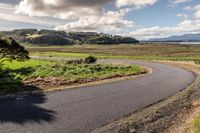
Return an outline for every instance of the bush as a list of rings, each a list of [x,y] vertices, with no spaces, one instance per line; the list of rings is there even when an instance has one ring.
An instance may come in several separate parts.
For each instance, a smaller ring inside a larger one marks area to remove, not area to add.
[[[84,63],[90,64],[95,63],[97,62],[97,58],[93,56],[89,56],[84,59]]]
[[[70,60],[66,61],[66,64],[81,64],[85,62],[81,59],[76,59],[74,60]]]

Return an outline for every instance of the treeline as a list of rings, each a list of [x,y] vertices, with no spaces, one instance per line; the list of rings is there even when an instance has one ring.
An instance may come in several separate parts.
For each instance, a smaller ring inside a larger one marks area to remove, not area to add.
[[[27,29],[20,29],[16,30],[3,32],[0,33],[6,34],[8,36],[9,36],[22,43],[26,43],[40,45],[64,45],[83,44],[130,44],[139,43],[139,41],[133,38],[129,37],[125,37],[113,35],[106,34],[102,33],[90,32],[71,32],[67,33],[63,31],[47,30]]]

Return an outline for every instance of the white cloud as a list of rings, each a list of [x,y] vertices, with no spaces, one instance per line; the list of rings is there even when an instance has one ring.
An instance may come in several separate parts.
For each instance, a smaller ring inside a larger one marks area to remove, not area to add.
[[[56,30],[75,31],[99,31],[103,32],[108,31],[115,31],[126,30],[126,28],[130,29],[134,24],[134,22],[129,20],[125,19],[126,14],[134,9],[138,9],[146,6],[155,4],[158,0],[22,0],[16,7],[16,13],[30,16],[45,17],[43,16],[54,18],[62,19],[64,20],[68,20],[68,22],[64,25],[65,24],[60,25],[55,28]],[[114,9],[112,9],[117,11],[108,11],[110,10],[104,8],[106,4],[115,5]]]
[[[195,12],[193,13],[195,18],[200,18],[200,4],[198,5],[192,6],[188,6],[183,9],[184,10],[191,11]]]
[[[91,0],[22,0],[16,7],[16,13],[22,14],[30,16],[45,17],[43,16],[62,19],[69,21],[64,25],[60,25],[55,28],[56,30],[75,31],[103,31],[101,32],[110,31],[119,31],[124,29],[133,27],[134,23],[135,22],[125,19],[124,17],[126,14],[134,9],[136,9],[147,6],[147,5],[151,5],[155,4],[158,0],[97,0],[99,1]],[[116,11],[110,11],[107,9],[108,11],[104,8],[106,4],[116,5],[115,6]]]
[[[114,11],[109,11],[101,16],[88,16],[90,17],[85,16],[80,18],[79,20],[67,23],[67,24],[59,26],[55,28],[56,30],[73,31],[95,31],[104,32],[115,31],[119,31],[124,28],[132,28],[134,24],[133,22],[128,20],[124,19],[124,15],[129,11],[131,10],[127,9],[124,9],[126,10]]]
[[[196,5],[194,8],[195,14],[194,14],[196,18],[200,18],[200,5]]]
[[[187,11],[192,9],[192,6],[187,6],[182,9]]]
[[[145,7],[143,6],[151,5],[155,4],[158,0],[117,0],[116,3],[117,7],[132,6],[138,8]]]
[[[101,0],[97,1],[91,0],[22,0],[17,6],[17,11],[15,12],[25,14],[31,16],[39,16],[39,17],[43,16],[47,16],[64,19],[69,19],[78,18],[82,16],[97,15],[98,15],[102,14],[103,8],[104,5],[111,2],[113,0]]]
[[[30,17],[22,15],[16,14],[14,14],[15,8],[13,5],[7,4],[0,4],[0,20],[11,21],[15,22],[28,23],[41,25],[46,26],[55,26],[59,24],[59,22],[55,20],[53,20],[42,18]]]
[[[94,15],[98,15],[98,16],[102,15],[104,11],[104,5],[109,4],[116,5],[118,9],[119,8],[127,6],[130,7],[137,9],[148,5],[152,5],[156,3],[158,0],[22,0],[17,6],[17,11],[15,12],[25,14],[31,16],[40,16],[38,17],[47,16],[63,19],[76,19],[80,17]]]
[[[189,15],[184,13],[179,13],[181,14],[177,14],[178,17],[186,19],[190,16]]]
[[[157,26],[148,28],[144,28],[138,29],[135,31],[128,33],[127,34],[127,35],[135,37],[139,39],[146,39],[153,38],[164,37],[172,35],[188,33],[192,33],[199,32],[200,28],[200,20],[185,20],[183,21],[176,26],[174,27],[161,27]]]
[[[191,0],[171,0],[169,1],[173,4],[176,4],[188,2],[193,1]]]

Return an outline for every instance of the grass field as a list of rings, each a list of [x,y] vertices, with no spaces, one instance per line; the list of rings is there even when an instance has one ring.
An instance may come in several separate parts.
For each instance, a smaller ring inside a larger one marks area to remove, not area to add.
[[[30,61],[18,62],[20,61],[5,62],[3,67],[4,71],[5,69],[16,70],[24,68],[34,67],[48,65],[46,64],[51,64],[53,63],[49,61],[35,60],[28,60]]]
[[[185,45],[169,45],[163,44],[165,45],[159,44],[147,44],[143,45],[114,45],[110,46],[104,45],[89,45],[77,46],[47,47],[28,47],[28,49],[31,53],[31,55],[38,56],[59,57],[81,57],[79,58],[85,57],[89,55],[93,55],[99,58],[110,58],[131,59],[152,60],[166,60],[191,61],[200,62],[200,46],[198,45],[189,45],[191,46]]]
[[[1,77],[0,78],[0,85],[1,89],[0,94],[3,93],[11,93],[15,92],[22,91],[26,88],[22,85],[27,85],[37,87],[37,89],[44,89],[52,87],[57,87],[63,85],[69,85],[85,83],[99,80],[112,78],[117,77],[132,75],[137,75],[145,72],[144,68],[142,68],[138,66],[133,65],[129,66],[121,65],[97,64],[87,64],[83,63],[79,64],[68,64],[64,62],[41,61],[37,60],[28,60],[30,61],[20,62],[16,61],[10,62],[6,62],[1,72],[0,73]]]
[[[38,60],[29,60],[31,61],[20,62],[16,61],[10,62],[6,62],[3,68],[3,70],[14,71],[25,69],[34,69],[34,71],[29,74],[20,73],[16,74],[18,75],[17,77],[22,79],[25,80],[33,78],[42,77],[42,78],[49,77],[62,77],[68,80],[81,79],[88,78],[98,78],[116,75],[136,74],[139,72],[143,72],[145,70],[144,69],[137,66],[132,65],[132,66],[113,65],[105,64],[69,64],[57,62],[44,61]]]
[[[21,80],[26,79],[29,73],[33,72],[33,68],[34,69],[41,66],[45,66],[49,64],[52,64],[52,62],[48,61],[32,60],[28,60],[30,61],[20,62],[16,61],[8,62],[4,62],[4,64],[2,70],[0,72],[0,86],[3,85],[8,86],[12,84],[15,85],[17,83],[21,83]]]

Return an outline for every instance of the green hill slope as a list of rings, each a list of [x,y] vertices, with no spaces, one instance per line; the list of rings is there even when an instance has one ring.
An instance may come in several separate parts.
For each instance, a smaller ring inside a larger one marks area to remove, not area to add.
[[[38,31],[37,29],[20,29],[11,31],[0,32],[7,35],[22,43],[26,43],[38,45],[64,45],[83,44],[128,44],[139,43],[139,41],[133,38],[129,37],[115,36],[107,34],[92,32],[71,32],[67,33],[63,31],[47,30],[42,30]]]

